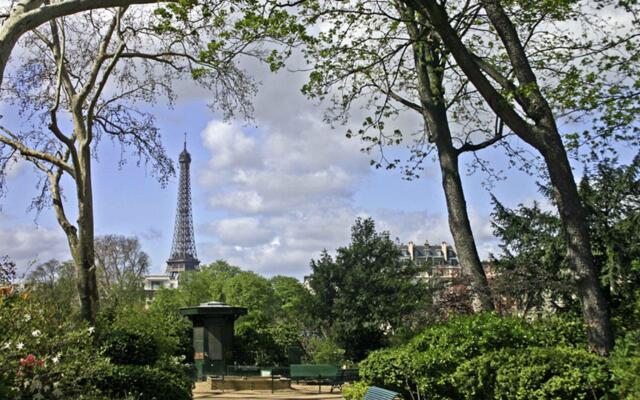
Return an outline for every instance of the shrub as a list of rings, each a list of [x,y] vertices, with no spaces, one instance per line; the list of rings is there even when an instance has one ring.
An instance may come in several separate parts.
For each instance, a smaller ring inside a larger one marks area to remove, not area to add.
[[[369,387],[369,385],[364,382],[356,382],[349,384],[342,386],[342,394],[345,400],[364,400],[364,397]]]
[[[613,353],[610,358],[610,367],[613,377],[614,385],[612,390],[620,399],[627,400],[631,400],[640,399],[640,331],[634,331],[629,333],[622,339],[618,340]]]
[[[50,304],[42,302],[25,292],[16,291],[8,295],[0,295],[0,399],[14,400],[29,399],[82,399],[86,400],[130,398],[179,400],[191,398],[191,381],[183,357],[173,356],[166,351],[156,351],[155,336],[148,333],[170,333],[171,339],[162,338],[163,349],[174,351],[178,336],[176,326],[148,314],[137,316],[137,322],[127,325],[121,321],[103,319],[102,336],[97,335],[100,330],[69,318],[61,321],[50,319]],[[116,365],[112,361],[120,363],[135,364],[145,363],[150,365]]]
[[[364,360],[359,365],[359,373],[362,381],[371,385],[385,387],[403,393],[416,392],[416,383],[421,375],[420,371],[414,370],[415,362],[415,354],[411,354],[407,347],[402,348],[386,349],[373,352]]]
[[[187,356],[192,354],[191,339],[191,323],[179,315],[160,309],[152,307],[148,311],[141,307],[124,306],[117,309],[110,310],[108,314],[100,316],[100,325],[104,334],[103,342],[110,333],[118,331],[133,335],[132,339],[137,335],[152,339],[157,352],[161,355],[182,355]]]
[[[94,366],[108,365],[108,360],[100,355],[93,346],[94,330],[83,323],[78,323],[71,321],[51,322],[49,305],[35,300],[26,292],[15,292],[9,295],[0,295],[0,399],[30,399],[34,398],[63,399],[72,399],[81,396],[96,398],[98,392],[87,379],[92,373]]]
[[[581,349],[565,347],[547,348],[530,347],[522,349],[505,349],[481,355],[460,365],[451,377],[452,383],[458,393],[457,398],[465,399],[528,400],[564,399],[599,399],[606,393],[609,386],[609,377],[605,359]]]
[[[235,327],[234,348],[234,358],[238,363],[246,365],[280,365],[286,360],[285,350],[278,345],[268,328],[267,324],[262,322],[251,319],[245,319],[238,322]]]
[[[119,330],[115,330],[106,334],[103,345],[104,355],[110,357],[112,361],[117,364],[136,365],[150,365],[156,362],[159,357],[158,347],[153,337],[142,333],[130,332]]]
[[[337,343],[329,338],[314,337],[308,342],[307,351],[311,357],[311,361],[316,364],[333,364],[340,365],[343,363],[345,355],[345,350],[339,347]]]
[[[102,393],[112,398],[122,398],[131,397],[142,400],[191,400],[191,379],[184,373],[177,374],[155,366],[142,365],[112,365],[111,367],[100,370],[92,377],[94,385],[99,388]]]
[[[581,323],[570,317],[556,317],[531,323],[521,319],[499,317],[493,314],[483,314],[455,318],[446,322],[429,327],[411,341],[405,346],[374,352],[360,364],[360,374],[364,381],[376,385],[388,387],[404,393],[407,398],[421,396],[433,399],[443,399],[460,398],[460,393],[456,390],[457,382],[452,381],[452,376],[460,366],[476,357],[506,349],[519,350],[549,346],[555,344],[569,348],[584,343],[584,329]],[[481,385],[492,385],[478,381],[476,391],[490,390]],[[482,366],[487,368],[491,365],[488,360]]]

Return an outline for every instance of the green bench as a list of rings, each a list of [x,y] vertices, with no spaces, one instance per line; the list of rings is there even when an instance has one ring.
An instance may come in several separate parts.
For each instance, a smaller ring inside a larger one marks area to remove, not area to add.
[[[331,383],[331,393],[334,388],[341,389],[345,383],[351,383],[359,380],[359,370],[356,368],[349,368],[347,369],[340,369]]]
[[[364,398],[366,400],[390,400],[401,399],[400,394],[389,390],[373,386],[368,388]]]
[[[319,392],[321,392],[321,387],[323,383],[327,384],[331,384],[333,390],[333,384],[340,372],[339,368],[335,365],[327,364],[290,364],[290,378],[298,382],[302,380],[305,381],[314,381],[318,383],[319,387]]]

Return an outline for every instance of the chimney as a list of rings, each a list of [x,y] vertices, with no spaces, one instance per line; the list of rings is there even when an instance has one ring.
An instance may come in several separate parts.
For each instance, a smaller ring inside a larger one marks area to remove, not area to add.
[[[408,253],[409,253],[410,260],[415,261],[414,252],[414,243],[411,241],[409,241],[407,245],[408,249]]]
[[[448,246],[446,242],[444,240],[441,244],[441,251],[443,255],[444,261],[447,262],[448,260]]]

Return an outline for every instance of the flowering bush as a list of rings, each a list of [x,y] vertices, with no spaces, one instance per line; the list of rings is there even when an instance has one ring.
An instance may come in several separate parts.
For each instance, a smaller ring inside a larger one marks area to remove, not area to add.
[[[71,322],[57,323],[48,318],[46,306],[32,300],[27,292],[14,292],[0,297],[0,339],[0,398],[17,399],[74,398],[81,394],[94,396],[98,394],[90,383],[89,375],[92,369],[86,366],[98,366],[107,361],[94,350],[92,339],[93,329],[84,324]]]
[[[183,327],[180,323],[172,325],[152,314],[136,313],[136,317],[125,322],[120,320],[104,321],[99,329],[70,318],[63,321],[56,320],[49,311],[47,305],[30,296],[28,292],[13,291],[0,296],[0,393],[0,399],[16,400],[29,399],[125,399],[186,400],[191,398],[191,380],[184,356],[178,355],[181,347],[177,341]],[[171,333],[168,338],[162,333]]]

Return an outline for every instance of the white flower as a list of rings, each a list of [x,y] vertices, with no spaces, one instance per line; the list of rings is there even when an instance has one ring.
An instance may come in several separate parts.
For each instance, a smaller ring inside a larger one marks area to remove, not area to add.
[[[2,350],[6,350],[10,348],[12,343],[11,341],[7,341],[9,342],[5,342],[2,347]]]
[[[34,378],[31,384],[31,390],[34,391],[39,391],[41,390],[43,386],[41,381],[39,380],[40,379]]]
[[[24,321],[28,322],[29,321],[31,320],[31,316],[30,314],[26,314],[24,317]]]
[[[56,364],[58,363],[60,358],[59,355],[55,355],[57,356],[52,357],[52,361],[55,365]]]
[[[95,327],[92,326],[88,328],[88,330],[89,334],[93,334],[95,330]]]
[[[32,331],[32,333],[31,333],[33,337],[37,337],[40,336],[41,332],[42,331],[35,329],[37,330]]]
[[[22,350],[25,346],[24,343],[21,342],[17,344],[16,347],[18,350]]]

